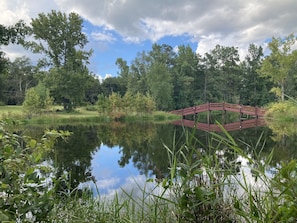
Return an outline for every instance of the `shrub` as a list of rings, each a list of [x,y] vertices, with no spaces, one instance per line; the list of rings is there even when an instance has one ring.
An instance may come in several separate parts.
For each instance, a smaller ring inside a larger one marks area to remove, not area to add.
[[[48,214],[54,205],[54,198],[53,190],[46,180],[45,176],[53,171],[51,167],[44,162],[44,155],[53,148],[56,138],[69,135],[68,132],[47,131],[39,141],[38,140],[25,136],[20,136],[7,131],[5,123],[1,122],[0,127],[0,195],[1,199],[0,206],[0,221],[3,222],[7,221],[20,222],[37,222],[46,221]]]

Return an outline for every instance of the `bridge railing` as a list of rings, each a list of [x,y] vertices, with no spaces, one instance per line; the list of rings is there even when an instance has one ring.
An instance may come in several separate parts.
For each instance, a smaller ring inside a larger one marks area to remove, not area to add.
[[[185,116],[187,115],[196,114],[201,112],[217,110],[229,111],[241,113],[251,115],[253,115],[257,117],[263,117],[265,113],[265,109],[260,108],[251,106],[247,106],[236,104],[226,103],[222,102],[224,103],[208,103],[191,107],[172,111],[172,113],[179,115]]]

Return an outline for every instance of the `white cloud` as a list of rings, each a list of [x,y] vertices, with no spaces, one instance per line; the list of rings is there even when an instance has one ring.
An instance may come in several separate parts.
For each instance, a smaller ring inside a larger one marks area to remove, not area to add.
[[[96,75],[96,79],[98,79],[101,84],[105,79],[112,77],[112,74],[105,74],[104,78],[102,75],[98,74]]]
[[[97,186],[99,190],[104,189],[109,189],[113,188],[120,182],[120,178],[111,178],[107,179],[104,179],[96,181]]]
[[[86,1],[72,0],[56,1],[61,9],[68,11],[74,10],[81,14],[84,18],[99,26],[114,30],[120,34],[125,41],[133,42],[139,42],[146,39],[156,41],[165,36],[172,35],[176,36],[186,34],[190,36],[196,36],[197,40],[201,41],[198,46],[198,51],[205,52],[209,51],[216,43],[222,45],[230,45],[242,47],[246,50],[250,43],[262,43],[271,36],[286,35],[297,30],[296,15],[296,0],[265,0],[261,1],[255,0],[246,1],[230,0],[225,1],[217,0],[212,1],[202,0],[169,0],[162,1],[156,0],[147,1],[131,0],[103,0],[99,1],[95,0],[86,0]]]
[[[97,32],[92,32],[91,34],[92,38],[96,40],[96,41],[100,41],[107,42],[111,43],[116,41],[116,38],[111,34],[113,33]]]
[[[207,52],[212,49],[217,44],[225,46],[234,46],[239,48],[242,55],[247,49],[249,44],[254,43],[260,45],[264,44],[267,39],[273,36],[284,36],[297,31],[297,25],[296,0],[264,0],[260,1],[256,0],[243,1],[233,0],[215,0],[211,1],[205,0],[166,0],[162,1],[158,0],[143,1],[137,0],[87,0],[83,1],[79,0],[3,0],[0,4],[0,21],[4,24],[12,24],[21,18],[28,22],[30,18],[35,18],[39,12],[47,12],[54,9],[63,11],[67,13],[72,11],[76,12],[86,20],[103,29],[105,32],[92,32],[95,39],[109,43],[114,43],[117,39],[112,35],[112,31],[120,35],[124,41],[138,43],[144,40],[156,41],[165,36],[180,36],[185,34],[193,39],[197,41],[197,52]]]
[[[31,19],[32,18],[36,17],[39,13],[44,12],[48,12],[52,10],[53,9],[58,9],[54,1],[40,0],[2,0],[0,3],[0,18],[1,24],[8,25],[12,25],[16,23],[16,22],[20,20],[24,20],[26,23],[30,23]]]

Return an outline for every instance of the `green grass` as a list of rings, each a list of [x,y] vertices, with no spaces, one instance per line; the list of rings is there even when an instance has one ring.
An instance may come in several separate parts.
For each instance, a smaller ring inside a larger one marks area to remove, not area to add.
[[[76,108],[74,111],[68,113],[68,112],[63,111],[63,107],[59,106],[55,106],[47,110],[42,112],[41,114],[32,116],[29,118],[23,113],[22,106],[0,106],[0,119],[8,119],[19,120],[20,123],[27,124],[58,124],[69,123],[73,124],[78,123],[97,123],[108,122],[112,121],[112,118],[105,114],[99,114],[94,108],[90,109],[90,106]],[[123,116],[118,120],[123,121],[144,121],[165,122],[173,120],[180,119],[180,117],[170,113],[161,111],[156,111],[151,114],[141,113],[132,113],[128,115]]]
[[[0,106],[0,115],[5,115],[9,114],[14,115],[21,115],[23,113],[22,110],[22,106],[16,106],[12,105],[14,106]]]

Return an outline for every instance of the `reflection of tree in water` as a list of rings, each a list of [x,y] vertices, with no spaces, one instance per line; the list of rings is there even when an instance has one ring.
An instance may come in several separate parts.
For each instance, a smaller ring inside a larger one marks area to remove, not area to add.
[[[186,133],[182,127],[168,124],[155,124],[142,122],[140,123],[114,123],[111,125],[105,125],[100,127],[98,131],[99,137],[102,141],[102,143],[110,147],[117,146],[121,147],[121,158],[118,162],[121,167],[123,167],[132,161],[134,165],[140,172],[140,174],[149,175],[155,175],[159,180],[167,176],[169,172],[168,165],[168,154],[164,144],[170,149],[172,149],[174,143],[177,148],[187,140],[185,134],[192,134],[193,130],[196,138],[193,141],[195,148],[204,148],[210,145],[214,148],[216,148],[218,141],[212,139],[212,135],[206,132],[187,128],[188,133]],[[256,129],[247,129],[230,133],[241,148],[249,153],[247,146],[243,142],[250,143],[253,147],[264,130],[264,137],[268,137],[272,133],[263,128],[258,128]],[[225,149],[225,158],[232,160],[235,159],[233,152],[228,153]],[[271,140],[266,140],[265,142],[271,144]],[[174,142],[174,133],[176,136],[176,141]],[[218,147],[217,149],[223,149]]]
[[[67,186],[67,189],[73,189],[77,187],[80,183],[88,181],[92,177],[91,172],[91,166],[92,154],[94,154],[99,143],[97,132],[97,128],[92,126],[84,126],[63,126],[58,128],[58,130],[67,130],[72,132],[72,136],[71,136],[65,141],[60,140],[55,146],[54,151],[50,156],[54,163],[56,170],[56,176],[57,178],[61,177],[64,173],[67,173],[68,180],[67,185],[60,184],[61,189]]]
[[[289,161],[289,160],[297,158],[297,149],[296,151],[297,145],[297,133],[296,122],[294,121],[286,121],[272,120],[268,120],[267,123],[268,127],[272,130],[273,133],[271,138],[273,139],[273,145],[275,157],[278,161],[282,160],[286,160]]]
[[[157,178],[160,178],[167,174],[168,170],[168,159],[167,152],[163,145],[163,143],[167,144],[172,143],[174,126],[168,125],[155,124],[147,122],[139,122],[137,123],[129,123],[123,124],[115,123],[111,125],[107,125],[100,127],[98,133],[102,143],[111,147],[117,145],[121,148],[122,157],[118,162],[121,167],[123,167],[131,161],[132,161],[134,165],[140,172],[140,174],[149,175],[156,175]]]
[[[185,136],[180,136],[185,133],[182,127],[168,124],[155,124],[147,122],[127,123],[116,123],[104,124],[96,126],[86,126],[82,125],[76,126],[61,126],[56,130],[67,130],[73,133],[71,137],[65,142],[59,141],[50,157],[52,159],[57,170],[57,177],[62,176],[65,172],[69,174],[69,187],[76,188],[80,183],[88,181],[91,177],[91,164],[92,156],[99,148],[101,144],[105,144],[111,148],[115,146],[120,146],[121,157],[118,163],[122,168],[131,161],[141,174],[148,176],[155,175],[159,180],[165,177],[169,174],[168,163],[168,154],[165,145],[172,150],[174,143],[177,149],[185,140]],[[266,127],[260,127],[256,128],[246,129],[229,132],[238,144],[238,146],[248,154],[253,152],[251,149],[256,146],[258,140],[262,133],[263,137],[255,152],[261,152],[262,156],[267,156],[273,148],[275,149],[273,162],[277,163],[281,160],[288,160],[293,157],[296,157],[297,138],[288,136],[281,141],[274,141],[272,138],[272,131]],[[210,146],[214,141],[210,141],[211,137],[209,133],[203,131],[195,130],[195,139],[196,143],[195,148]],[[43,128],[31,127],[24,131],[26,135],[42,134]],[[236,158],[226,152],[224,155],[226,159],[232,160]],[[194,130],[188,128],[189,134]],[[176,141],[172,142],[176,134]],[[264,143],[264,149],[261,148]],[[247,145],[251,145],[249,149]],[[214,143],[213,147],[217,146]]]
[[[271,165],[275,165],[276,163],[280,163],[280,161],[288,161],[294,158],[297,158],[297,136],[296,138],[297,132],[290,129],[290,124],[283,128],[288,130],[290,134],[282,134],[285,132],[281,132],[281,136],[278,127],[274,130],[273,126],[267,125],[270,127],[260,127],[248,129],[237,131],[230,134],[237,140],[239,145],[243,150],[247,152],[251,152],[251,150],[248,151],[246,144],[251,145],[251,149],[257,147],[255,150],[256,154],[261,152],[261,156],[264,160],[271,152],[273,149],[273,156],[272,160]],[[296,129],[295,125],[292,125],[293,129]],[[262,133],[263,135],[260,141],[259,139]],[[259,141],[259,145],[255,145]]]

